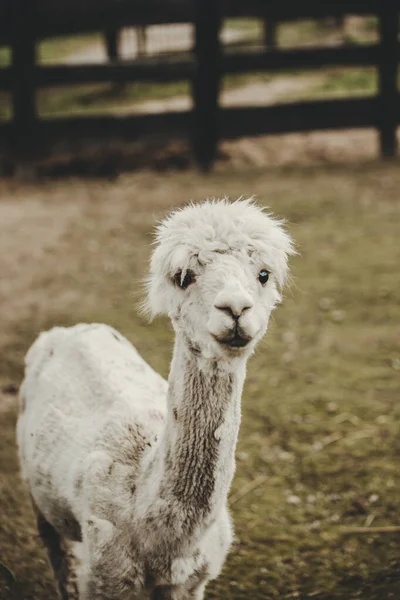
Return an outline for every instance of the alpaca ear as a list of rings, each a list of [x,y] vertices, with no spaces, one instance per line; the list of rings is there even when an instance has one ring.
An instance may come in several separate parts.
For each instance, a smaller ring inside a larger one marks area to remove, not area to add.
[[[175,298],[173,284],[165,277],[157,275],[150,275],[145,283],[146,293],[141,308],[142,312],[148,317],[151,322],[156,316],[167,315],[173,310],[176,300]]]
[[[291,236],[284,227],[284,222],[269,216],[270,221],[273,223],[273,229],[267,244],[266,245],[266,253],[273,268],[278,286],[280,291],[282,291],[288,281],[289,267],[288,262],[290,257],[298,254]]]
[[[184,271],[188,268],[189,257],[187,249],[170,237],[163,240],[161,234],[163,229],[159,228],[157,234],[157,244],[152,254],[150,265],[150,273],[146,282],[146,297],[142,307],[144,311],[151,319],[159,315],[168,315],[176,309],[176,290],[172,281],[172,278],[179,270]]]

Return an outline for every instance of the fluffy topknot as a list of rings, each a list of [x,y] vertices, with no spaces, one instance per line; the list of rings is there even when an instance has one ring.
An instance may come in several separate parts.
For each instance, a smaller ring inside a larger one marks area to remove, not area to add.
[[[227,199],[212,199],[196,204],[192,203],[174,211],[163,220],[156,230],[155,248],[152,255],[150,265],[150,275],[148,280],[146,308],[152,316],[169,312],[168,299],[172,288],[170,279],[179,271],[185,272],[195,258],[200,264],[206,264],[212,261],[216,253],[230,253],[244,252],[249,256],[257,255],[273,271],[278,285],[282,288],[287,278],[288,266],[288,256],[296,253],[291,238],[284,228],[283,222],[273,217],[250,198],[231,202]]]

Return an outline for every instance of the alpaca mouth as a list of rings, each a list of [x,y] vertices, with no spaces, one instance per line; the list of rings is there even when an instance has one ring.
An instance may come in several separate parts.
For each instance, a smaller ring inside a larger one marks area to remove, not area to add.
[[[230,334],[224,337],[218,337],[214,338],[221,344],[233,348],[241,348],[246,346],[251,340],[250,336],[244,335],[235,328]]]
[[[248,338],[244,338],[238,335],[235,335],[232,339],[226,340],[227,339],[222,340],[218,340],[223,344],[232,347],[237,348],[246,346],[249,343],[250,339]]]

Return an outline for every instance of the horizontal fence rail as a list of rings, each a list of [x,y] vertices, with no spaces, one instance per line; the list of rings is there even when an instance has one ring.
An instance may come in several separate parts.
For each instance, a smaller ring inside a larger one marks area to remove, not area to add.
[[[35,5],[35,21],[37,38],[101,31],[105,28],[119,28],[128,26],[195,22],[196,0],[121,0],[117,2],[113,0],[31,0]],[[321,0],[304,0],[297,2],[290,0],[219,0],[215,0],[220,6],[223,17],[267,17],[278,21],[332,17],[336,17],[348,14],[357,15],[377,15],[386,0],[342,0],[322,2]],[[20,0],[0,0],[0,43],[10,41],[10,29],[12,25],[12,5]],[[396,0],[392,4],[399,4]]]
[[[103,64],[82,64],[78,65],[36,66],[33,74],[36,87],[56,86],[90,83],[150,81],[155,82],[170,82],[190,79],[194,76],[196,62],[194,56],[181,59],[164,57],[160,58],[147,57],[121,63]],[[324,47],[272,50],[265,52],[265,50],[226,50],[220,61],[222,72],[228,74],[267,71],[279,71],[334,66],[338,67],[359,66],[377,66],[380,50],[378,44],[366,44],[361,46],[347,47]],[[0,68],[0,89],[4,91],[11,89],[13,78],[13,67]],[[395,49],[398,61],[400,57],[400,45],[398,42]]]
[[[247,135],[251,136],[330,129],[378,127],[380,122],[378,112],[380,101],[376,98],[358,98],[326,101],[309,101],[262,107],[224,108],[219,110],[221,137],[225,139],[234,139]],[[54,141],[59,138],[64,141],[84,137],[104,139],[108,137],[116,137],[129,140],[134,136],[148,135],[156,133],[160,136],[187,137],[187,131],[195,124],[191,110],[174,112],[116,117],[112,116],[85,116],[46,118],[40,119],[36,130],[42,141]],[[1,123],[0,128],[1,135],[10,136],[12,131],[12,123]],[[400,103],[396,116],[396,123],[400,125]]]
[[[0,147],[11,150],[16,162],[51,151],[52,145],[62,140],[68,142],[86,138],[100,141],[110,139],[134,140],[149,135],[168,138],[192,138],[196,158],[204,168],[210,168],[215,157],[218,140],[250,136],[329,129],[375,127],[379,131],[382,157],[396,154],[396,129],[400,122],[399,95],[397,88],[397,70],[400,53],[398,26],[400,2],[363,0],[334,1],[306,0],[296,3],[285,0],[219,0],[121,0],[117,3],[109,0],[0,0],[0,42],[6,42],[12,48],[12,66],[0,68],[0,90],[11,92],[14,117],[10,122],[0,122]],[[379,91],[375,97],[311,101],[261,107],[220,108],[218,101],[221,77],[228,74],[322,68],[331,66],[368,66],[377,68]],[[114,82],[119,83],[145,81],[164,83],[188,79],[192,84],[194,111],[120,117],[104,116],[49,118],[37,118],[35,90],[43,87]],[[193,51],[170,56],[144,57],[104,64],[38,65],[36,59],[36,43],[45,37],[95,31],[111,31],[131,25],[193,22],[195,26],[195,43]],[[347,14],[374,15],[378,17],[380,42],[375,44],[310,47],[285,49],[258,47],[222,49],[219,35],[223,19],[229,16],[255,16],[278,23],[287,20],[341,16]]]

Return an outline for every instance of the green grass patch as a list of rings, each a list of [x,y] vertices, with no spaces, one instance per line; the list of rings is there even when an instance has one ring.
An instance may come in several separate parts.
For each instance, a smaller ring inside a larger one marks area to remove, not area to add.
[[[98,34],[84,35],[63,37],[59,37],[51,39],[47,39],[37,44],[36,50],[37,54],[37,59],[39,63],[56,63],[68,56],[78,52],[97,42],[102,37]],[[0,66],[9,66],[11,63],[11,48],[3,45],[0,49]]]
[[[255,42],[262,43],[263,37],[264,36],[263,29],[264,25],[262,19],[250,18],[242,18],[232,19],[233,18],[224,20],[223,26],[225,30],[229,30],[238,33],[238,38],[237,42],[233,41],[231,43]]]
[[[364,27],[365,31],[371,31],[375,32],[378,30],[379,22],[378,17],[377,17],[373,15],[370,15],[365,17],[364,22]]]
[[[114,109],[128,107],[145,101],[163,100],[187,94],[190,90],[190,84],[184,81],[159,85],[146,82],[127,84],[97,84],[70,86],[63,88],[46,88],[38,91],[38,105],[40,114],[45,115],[52,114],[73,113],[77,114],[103,112]]]
[[[7,66],[12,63],[11,62],[11,51],[9,47],[5,46],[1,46],[0,49],[0,67]]]
[[[306,44],[321,42],[326,35],[327,31],[332,29],[315,20],[303,20],[303,21],[279,23],[277,27],[278,39],[278,46],[286,47],[295,46],[300,46]]]
[[[330,69],[326,75],[325,80],[319,88],[322,93],[334,95],[337,94],[343,95],[347,94],[350,95],[355,93],[372,94],[377,94],[377,74],[375,68],[372,67],[368,68],[358,68],[336,69]]]
[[[47,39],[38,44],[37,51],[38,61],[41,63],[57,63],[69,56],[79,52],[91,46],[100,40],[101,38],[100,34],[86,34],[84,35],[59,37],[52,39]]]
[[[317,99],[340,98],[359,96],[367,96],[376,95],[378,91],[378,81],[376,69],[372,67],[370,68],[331,68],[313,72],[316,77],[310,81],[309,85],[292,93],[290,101],[300,100]],[[302,77],[298,73],[297,77]]]
[[[228,29],[235,30],[241,32],[254,32],[259,30],[262,23],[262,19],[250,18],[230,18],[224,20],[224,26]]]

